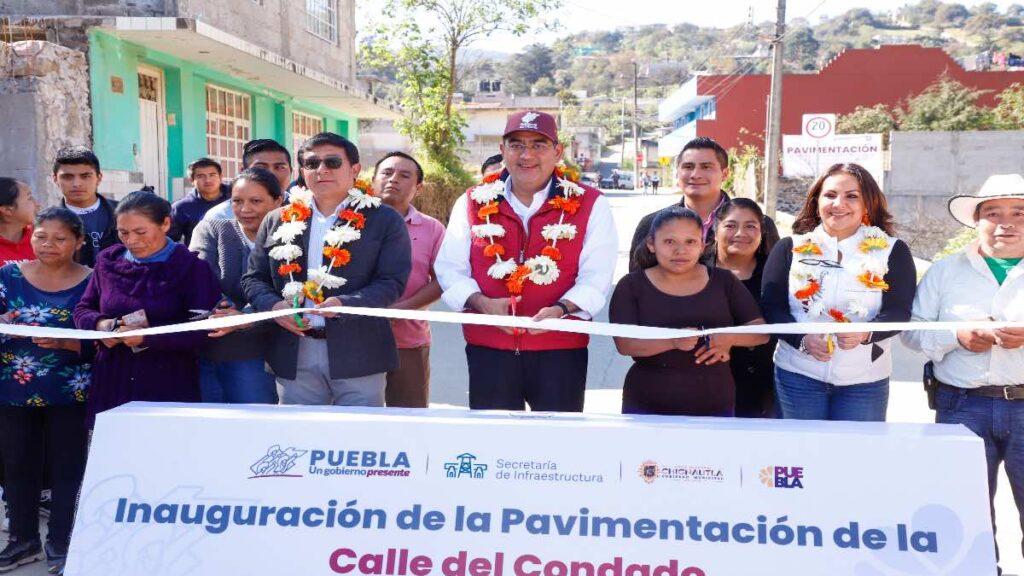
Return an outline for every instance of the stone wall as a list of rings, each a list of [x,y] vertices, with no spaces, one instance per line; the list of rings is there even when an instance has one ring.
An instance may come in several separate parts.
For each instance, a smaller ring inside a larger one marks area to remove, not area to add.
[[[45,206],[56,203],[61,196],[52,181],[52,161],[58,149],[70,145],[91,145],[91,114],[89,104],[89,77],[86,59],[83,53],[43,41],[23,41],[10,44],[0,42],[0,166],[4,166],[3,175],[15,177],[29,183],[37,200]]]
[[[948,198],[956,194],[974,194],[991,174],[1024,173],[1024,131],[942,132],[897,132],[891,132],[890,147],[890,166],[884,187],[891,211],[896,218],[899,236],[909,244],[915,256],[930,260],[961,227],[949,215],[947,209]]]
[[[41,16],[63,16],[68,15],[91,16],[174,16],[177,4],[175,0],[0,0],[0,14],[8,15]]]

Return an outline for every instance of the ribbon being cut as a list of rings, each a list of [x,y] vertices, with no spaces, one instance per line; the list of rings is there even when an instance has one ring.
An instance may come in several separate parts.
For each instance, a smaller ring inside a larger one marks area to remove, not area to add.
[[[1024,321],[894,322],[798,323],[749,325],[697,330],[676,329],[598,322],[585,322],[563,319],[548,319],[537,322],[525,317],[459,313],[455,312],[388,309],[338,306],[318,309],[323,312],[374,317],[527,329],[538,329],[578,333],[591,335],[643,339],[667,339],[730,333],[738,334],[829,334],[882,331],[952,331],[968,329],[1023,328]],[[258,313],[209,319],[121,332],[117,333],[117,337],[145,336],[193,331],[205,331],[242,326],[293,314],[295,310],[287,309]],[[54,328],[13,324],[0,324],[0,334],[27,337],[45,337],[89,340],[109,338],[112,333],[103,331]]]

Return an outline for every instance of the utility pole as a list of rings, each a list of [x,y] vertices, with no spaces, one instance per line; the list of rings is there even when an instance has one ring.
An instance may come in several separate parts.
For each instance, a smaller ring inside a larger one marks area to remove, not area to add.
[[[639,185],[640,179],[639,175],[640,167],[641,155],[639,143],[639,129],[638,125],[639,121],[638,98],[638,62],[632,61],[634,71],[633,78],[633,129],[634,151],[634,192]]]
[[[776,31],[772,44],[772,71],[769,101],[769,116],[765,139],[764,196],[765,214],[771,218],[775,219],[778,190],[779,159],[780,155],[783,67],[785,24],[785,0],[778,0],[777,11]]]
[[[626,137],[624,116],[625,106],[625,98],[623,97],[620,101],[621,105],[620,118],[620,136],[622,140],[620,150],[620,160],[619,169],[622,169],[624,165]]]

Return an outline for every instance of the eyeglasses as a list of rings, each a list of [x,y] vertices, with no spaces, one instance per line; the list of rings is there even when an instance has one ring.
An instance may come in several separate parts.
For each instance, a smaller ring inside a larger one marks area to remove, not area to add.
[[[323,163],[329,170],[335,170],[341,168],[345,162],[344,158],[334,155],[321,158],[316,157],[307,157],[303,159],[302,165],[304,169],[311,170],[317,170]]]
[[[528,144],[517,142],[510,143],[505,146],[506,150],[519,154],[528,149],[533,152],[547,152],[553,148],[553,144],[550,142],[543,141],[545,142],[532,142]]]
[[[826,268],[842,268],[841,263],[833,260],[820,259],[801,259],[798,261],[802,264],[810,266],[820,266]]]

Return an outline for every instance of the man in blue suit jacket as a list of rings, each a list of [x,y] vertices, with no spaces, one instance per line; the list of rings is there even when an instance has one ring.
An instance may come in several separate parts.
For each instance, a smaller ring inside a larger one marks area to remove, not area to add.
[[[359,192],[351,193],[360,170],[358,149],[348,140],[334,133],[320,133],[303,144],[302,174],[313,197],[307,212],[286,206],[269,213],[262,223],[241,285],[247,298],[258,311],[300,307],[308,310],[300,317],[293,315],[278,318],[266,358],[276,376],[279,395],[283,404],[383,406],[387,372],[398,367],[396,345],[388,319],[326,313],[315,310],[332,306],[388,307],[401,296],[411,268],[411,245],[403,218],[390,207],[366,200]],[[341,279],[324,283],[321,296],[301,293],[293,297],[294,287],[310,278],[309,270],[325,270],[330,275]],[[348,239],[340,246],[349,253],[337,260],[325,256],[325,242],[344,231]],[[305,223],[303,231],[289,241],[288,229],[296,230],[296,221]],[[359,219],[358,235],[344,223]],[[282,272],[282,266],[290,265],[292,272]]]

